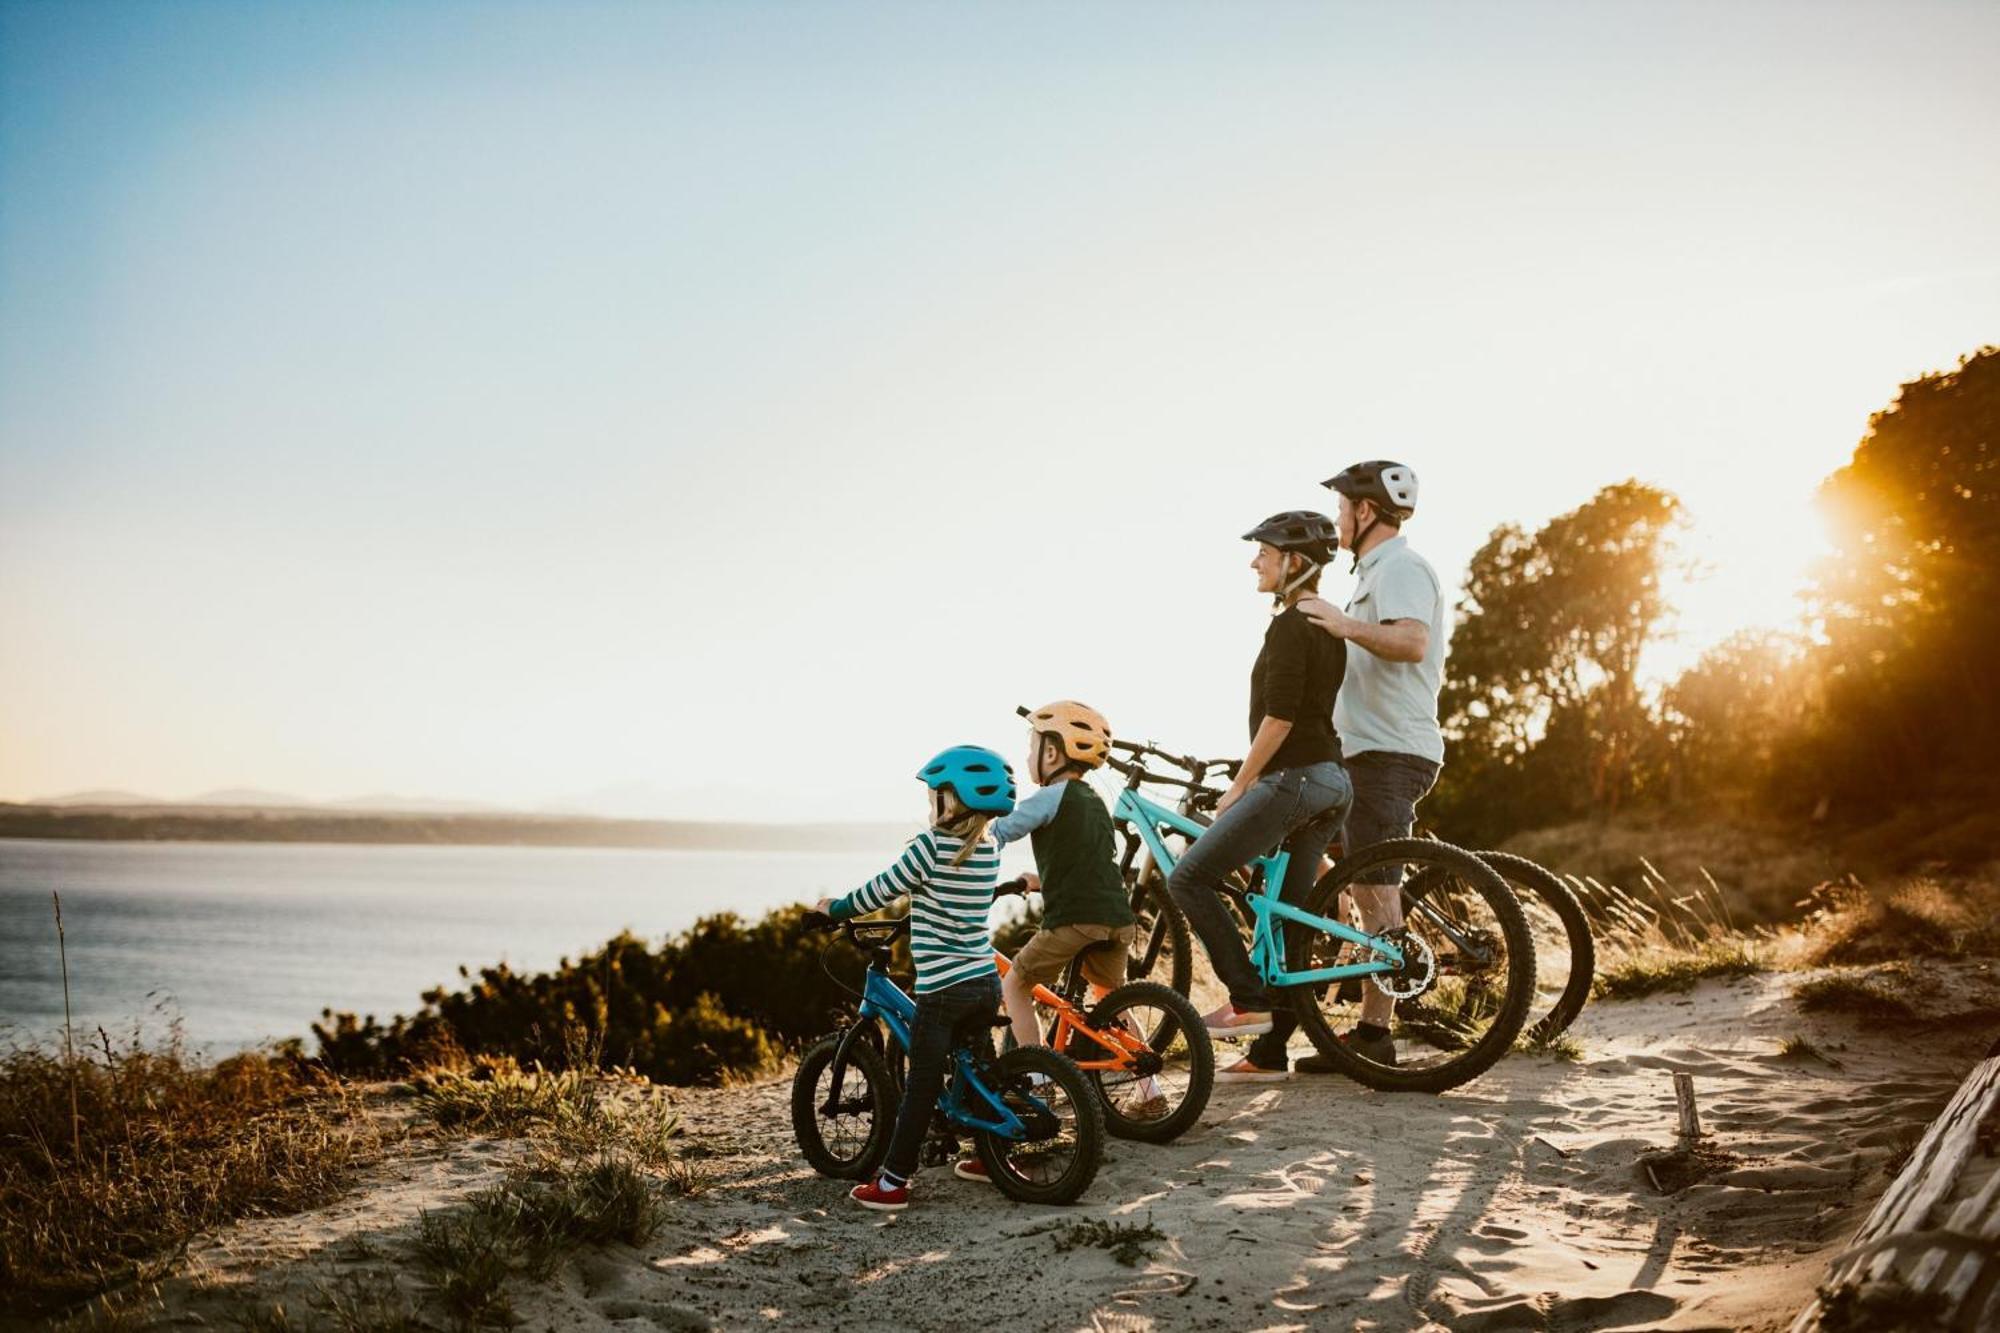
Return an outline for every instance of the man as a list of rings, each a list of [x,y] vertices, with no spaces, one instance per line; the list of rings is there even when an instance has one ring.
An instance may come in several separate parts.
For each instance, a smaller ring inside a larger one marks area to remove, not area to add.
[[[1297,604],[1311,622],[1348,644],[1346,673],[1335,703],[1333,721],[1354,795],[1342,839],[1347,852],[1413,832],[1417,804],[1436,781],[1445,754],[1437,709],[1449,623],[1443,588],[1431,565],[1410,548],[1400,529],[1415,512],[1419,487],[1413,469],[1393,461],[1377,460],[1353,465],[1322,484],[1341,496],[1336,521],[1342,548],[1352,552],[1358,579],[1345,611],[1315,597]],[[1369,873],[1352,891],[1365,928],[1373,934],[1402,925],[1401,866],[1393,863]],[[1397,1055],[1388,1034],[1395,1002],[1373,985],[1363,985],[1361,1021],[1343,1038],[1352,1050],[1377,1063],[1394,1065]],[[1302,1072],[1336,1072],[1319,1056],[1299,1060]]]

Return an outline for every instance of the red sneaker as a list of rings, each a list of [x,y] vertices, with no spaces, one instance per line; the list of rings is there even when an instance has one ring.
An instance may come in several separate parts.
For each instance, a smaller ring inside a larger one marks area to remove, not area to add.
[[[907,1183],[900,1186],[892,1186],[883,1178],[879,1177],[873,1181],[855,1186],[850,1192],[850,1198],[869,1209],[888,1212],[901,1211],[907,1208],[909,1195]]]
[[[954,1164],[953,1173],[958,1178],[979,1183],[991,1183],[991,1178],[983,1162],[974,1155],[959,1160]]]

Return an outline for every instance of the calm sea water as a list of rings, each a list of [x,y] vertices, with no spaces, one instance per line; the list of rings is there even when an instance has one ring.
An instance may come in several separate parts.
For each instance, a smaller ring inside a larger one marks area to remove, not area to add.
[[[553,848],[83,842],[0,839],[0,1042],[61,1034],[63,997],[50,890],[61,892],[76,1032],[93,1036],[99,1023],[120,1038],[138,1021],[155,1034],[177,1015],[191,1044],[215,1053],[282,1036],[306,1036],[323,1007],[388,1017],[418,1009],[423,989],[459,983],[457,968],[506,961],[518,970],[542,970],[599,945],[623,928],[654,940],[721,909],[754,917],[773,907],[851,889],[894,857],[894,845],[875,853],[755,853]]]

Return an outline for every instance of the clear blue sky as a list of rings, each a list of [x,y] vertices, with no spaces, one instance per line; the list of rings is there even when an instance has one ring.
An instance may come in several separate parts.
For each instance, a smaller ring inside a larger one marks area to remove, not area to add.
[[[1685,592],[1682,638],[1656,660],[1661,672],[1735,626],[1784,620],[1812,529],[1806,501],[1900,382],[2000,337],[2000,6],[1965,5],[324,5],[0,3],[0,800],[112,785],[171,797],[244,784],[327,798],[388,789],[530,805],[630,783],[633,811],[750,817],[911,816],[916,762],[961,738],[1019,748],[1012,704],[1084,696],[1127,731],[1218,752],[1242,745],[1245,679],[1263,618],[1237,534],[1269,511],[1325,503],[1317,482],[1356,457],[1405,457],[1427,486],[1411,537],[1453,582],[1493,524],[1540,521],[1633,474],[1682,493],[1715,576]]]

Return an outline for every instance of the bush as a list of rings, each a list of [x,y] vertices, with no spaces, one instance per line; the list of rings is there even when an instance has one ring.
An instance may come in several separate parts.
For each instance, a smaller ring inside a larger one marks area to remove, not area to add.
[[[460,990],[426,992],[419,1012],[384,1023],[328,1011],[313,1028],[321,1063],[339,1074],[374,1077],[440,1068],[464,1070],[476,1057],[506,1057],[525,1067],[578,1068],[575,1033],[586,1033],[590,1068],[607,1064],[665,1083],[700,1084],[762,1071],[780,1054],[828,1031],[836,1012],[847,1005],[865,964],[849,946],[803,926],[803,907],[778,910],[749,925],[730,913],[709,917],[655,949],[625,932],[598,950],[548,972],[524,976],[503,964],[483,969]]]

